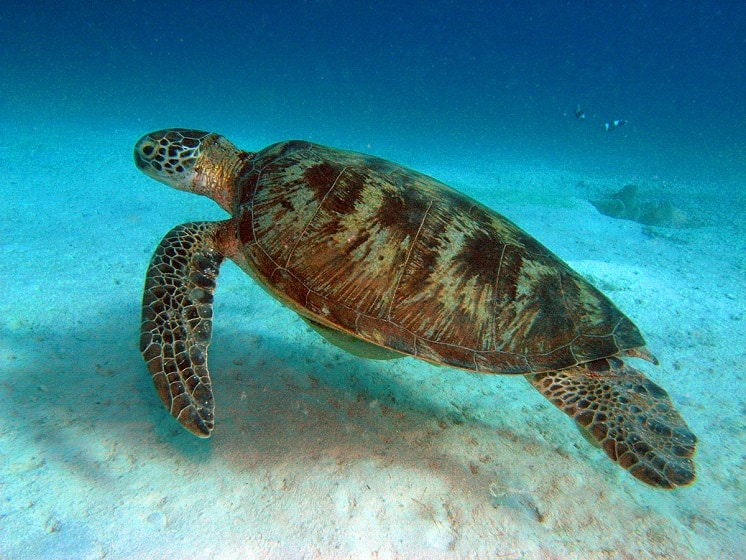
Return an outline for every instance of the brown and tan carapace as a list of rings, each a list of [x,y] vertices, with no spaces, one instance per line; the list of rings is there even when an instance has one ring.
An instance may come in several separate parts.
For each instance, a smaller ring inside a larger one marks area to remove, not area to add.
[[[207,361],[212,325],[213,295],[221,262],[227,257],[329,341],[359,356],[381,359],[409,356],[482,373],[523,375],[540,392],[587,431],[613,460],[649,485],[671,488],[693,482],[696,440],[665,391],[622,360],[631,356],[654,360],[637,328],[608,298],[520,228],[482,204],[425,175],[378,158],[299,141],[280,142],[256,153],[242,152],[218,134],[185,129],[169,129],[146,134],[135,146],[135,163],[146,174],[170,186],[210,197],[232,216],[227,221],[182,224],[168,233],[156,250],[147,273],[143,302],[141,349],[163,403],[182,425],[198,436],[209,437],[214,425],[214,403]]]

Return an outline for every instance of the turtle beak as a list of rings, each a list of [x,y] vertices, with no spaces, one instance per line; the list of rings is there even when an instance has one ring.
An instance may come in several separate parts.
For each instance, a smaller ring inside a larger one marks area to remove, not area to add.
[[[190,190],[190,180],[194,166],[201,150],[201,143],[210,133],[188,129],[168,129],[149,133],[141,138],[134,146],[134,158],[136,166],[145,174],[167,185],[182,190]]]
[[[158,154],[157,152],[159,145],[158,140],[154,138],[152,134],[144,135],[135,145],[134,150],[134,161],[138,169],[147,175],[159,180],[161,179],[155,171],[158,171],[156,167]]]
[[[174,181],[174,173],[170,165],[166,168],[166,157],[164,151],[168,148],[161,145],[159,139],[153,136],[153,134],[148,134],[143,137],[135,144],[133,156],[136,167],[146,175],[156,180],[169,186],[178,188]]]
[[[149,138],[147,136],[140,139],[135,146],[134,151],[134,158],[135,164],[137,168],[144,172],[148,166],[147,161],[142,157],[143,150],[143,146]]]

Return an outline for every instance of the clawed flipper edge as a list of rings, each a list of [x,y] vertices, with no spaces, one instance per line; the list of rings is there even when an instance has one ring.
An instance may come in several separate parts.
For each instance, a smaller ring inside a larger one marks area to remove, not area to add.
[[[225,257],[217,249],[216,234],[222,223],[197,222],[177,226],[165,236],[154,253],[147,273],[142,304],[141,351],[151,373],[156,390],[167,409],[187,430],[200,437],[209,437],[214,425],[214,402],[207,362],[207,352],[212,333],[213,295],[220,266]]]
[[[640,372],[617,358],[606,358],[559,371],[534,374],[527,377],[533,386],[595,438],[609,457],[637,478],[652,486],[666,488],[688,485],[695,480],[695,468],[692,458],[695,452],[697,440],[675,408],[666,391],[648,379]]]

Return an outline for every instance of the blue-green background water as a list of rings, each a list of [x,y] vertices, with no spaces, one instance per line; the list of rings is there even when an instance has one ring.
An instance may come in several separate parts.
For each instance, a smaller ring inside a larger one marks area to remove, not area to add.
[[[618,168],[642,162],[686,168],[690,176],[743,174],[746,112],[744,89],[746,10],[740,2],[617,2],[612,5],[582,2],[395,2],[355,3],[323,0],[304,2],[36,2],[32,4],[6,2],[0,7],[2,94],[0,109],[10,117],[22,114],[42,123],[47,119],[84,120],[94,118],[113,125],[130,125],[135,120],[168,124],[185,119],[220,129],[255,129],[283,137],[338,138],[346,143],[415,143],[424,149],[472,152],[489,149],[539,153],[555,160],[581,161],[582,165]],[[628,139],[603,137],[600,125],[612,119],[629,119],[629,126],[614,136],[632,136]],[[590,116],[581,128],[572,116],[578,103]]]
[[[746,221],[746,4],[739,2],[294,2],[1,2],[0,7],[0,400],[0,558],[659,558],[739,558],[746,547],[746,404],[742,389],[746,375]],[[571,422],[518,378],[481,376],[406,360],[380,363],[351,358],[324,342],[229,263],[221,269],[210,358],[217,403],[217,428],[211,440],[196,440],[177,426],[159,402],[138,351],[140,298],[147,261],[161,237],[177,223],[225,217],[210,201],[159,186],[134,169],[131,147],[143,133],[168,126],[217,130],[249,152],[284,139],[300,138],[389,158],[432,175],[509,216],[603,290],[641,328],[661,367],[637,365],[667,390],[699,440],[695,485],[669,493],[646,488],[581,439]],[[615,192],[632,181],[648,201],[673,205],[678,220],[655,227],[601,215],[587,200]],[[629,122],[611,133],[601,127],[616,118]],[[578,104],[587,118],[575,119]]]

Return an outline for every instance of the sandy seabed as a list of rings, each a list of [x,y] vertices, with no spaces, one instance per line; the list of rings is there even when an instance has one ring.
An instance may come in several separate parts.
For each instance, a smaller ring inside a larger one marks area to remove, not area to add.
[[[0,558],[338,558],[675,559],[738,558],[746,548],[745,458],[746,240],[742,201],[725,201],[714,194],[733,185],[679,185],[676,199],[692,219],[688,229],[653,228],[600,215],[587,200],[595,188],[619,188],[626,178],[579,177],[557,169],[526,170],[519,163],[485,165],[484,157],[421,169],[472,195],[518,223],[607,293],[639,326],[662,365],[634,364],[668,391],[699,440],[696,484],[673,491],[654,490],[635,480],[582,438],[571,421],[519,377],[487,376],[424,364],[412,359],[375,363],[350,356],[323,341],[296,316],[273,301],[230,262],[223,266],[216,295],[216,322],[210,356],[217,408],[217,427],[211,440],[200,440],[185,432],[162,408],[138,351],[139,305],[145,269],[154,247],[171,227],[182,222],[223,217],[210,201],[169,190],[138,173],[131,161],[132,143],[150,128],[108,131],[82,126],[39,129],[5,126],[0,154],[3,177],[0,247],[0,396],[5,418],[0,427]],[[255,148],[251,139],[232,138],[240,147]]]

